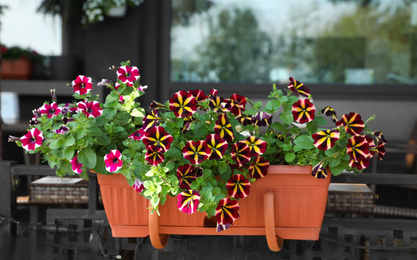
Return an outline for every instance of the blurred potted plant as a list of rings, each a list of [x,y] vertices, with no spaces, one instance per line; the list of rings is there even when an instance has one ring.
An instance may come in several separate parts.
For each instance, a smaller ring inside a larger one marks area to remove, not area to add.
[[[33,62],[42,62],[46,57],[31,49],[27,49],[16,46],[10,47],[6,47],[5,45],[1,45],[0,48],[2,60],[1,65],[1,75],[3,79],[17,79],[26,80],[31,77],[32,67]]]
[[[330,106],[318,111],[312,102],[309,88],[291,77],[287,90],[281,90],[274,86],[266,104],[254,102],[236,93],[226,100],[214,89],[206,94],[200,90],[176,92],[170,99],[162,103],[154,101],[150,106],[151,112],[147,114],[135,100],[144,93],[147,87],[139,84],[139,70],[127,62],[118,67],[110,67],[118,75],[115,83],[105,80],[99,83],[99,87],[105,86],[111,89],[103,104],[98,103],[98,97],[91,95],[92,83],[91,78],[80,75],[71,83],[76,101],[72,104],[57,104],[54,92],[52,101],[35,110],[29,132],[23,136],[9,138],[31,153],[40,151],[51,168],[57,168],[57,175],[78,174],[86,179],[89,169],[97,173],[106,212],[114,237],[150,236],[153,245],[158,248],[164,247],[167,241],[168,234],[266,235],[271,250],[280,251],[283,239],[318,239],[326,205],[330,174],[338,175],[344,170],[360,172],[369,165],[369,160],[375,155],[382,159],[385,153],[385,140],[380,131],[373,132],[365,126],[373,117],[364,122],[358,113],[345,114],[338,119],[335,112]],[[334,125],[328,129],[319,127],[328,123],[323,115],[330,117]]]

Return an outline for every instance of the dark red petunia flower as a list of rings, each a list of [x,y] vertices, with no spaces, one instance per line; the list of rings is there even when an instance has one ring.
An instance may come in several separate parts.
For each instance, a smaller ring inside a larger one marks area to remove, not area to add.
[[[253,120],[254,119],[250,116],[241,114],[237,116],[236,115],[236,119],[244,126],[246,126],[252,124]]]
[[[244,198],[249,195],[251,186],[250,181],[245,178],[242,174],[238,174],[233,176],[227,181],[226,186],[229,196],[233,197],[235,199],[239,199]]]
[[[312,137],[314,140],[314,145],[315,147],[324,151],[331,148],[335,145],[336,141],[338,141],[340,136],[340,132],[336,130],[323,130],[313,134]]]
[[[233,94],[230,99],[226,102],[226,109],[236,116],[240,115],[244,110],[245,112],[245,107],[247,102],[245,97],[237,94]]]
[[[152,101],[149,107],[149,108],[153,110],[162,109],[168,109],[168,107],[163,104],[156,101]]]
[[[188,93],[189,93],[193,96],[194,96],[195,99],[197,103],[199,103],[205,100],[206,98],[207,100],[207,97],[203,91],[201,90],[191,90],[193,91],[188,91]]]
[[[163,118],[159,117],[158,116],[158,111],[156,110],[152,110],[151,112],[142,119],[143,123],[143,127],[142,128],[145,132],[149,130],[149,129],[158,125],[158,120],[160,120]]]
[[[226,112],[226,110],[224,106],[224,102],[225,102],[224,98],[223,98],[219,96],[215,95],[216,96],[210,96],[209,101],[209,106],[212,110],[213,112],[220,113]]]
[[[290,82],[288,86],[289,89],[297,94],[302,97],[307,97],[310,95],[310,91],[303,83],[299,82],[291,77],[289,78]]]
[[[54,102],[55,103],[49,104],[45,104],[41,107],[39,109],[39,113],[42,114],[46,114],[48,118],[53,118],[51,117],[56,116],[60,114],[61,113],[61,109],[58,105],[58,104]]]
[[[245,143],[241,141],[240,142],[236,142],[232,147],[231,152],[232,159],[236,162],[237,162],[238,166],[241,167],[247,163],[251,158],[251,151],[249,146]]]
[[[381,144],[386,144],[387,142],[387,141],[384,136],[382,132],[380,130],[376,130],[378,131],[373,132],[374,135],[377,139],[378,144],[383,143]]]
[[[209,96],[217,96],[218,94],[218,90],[216,89],[212,89],[210,92]]]
[[[237,200],[232,200],[229,198],[225,198],[220,201],[216,209],[216,211],[215,215],[218,223],[223,225],[232,224],[239,216],[239,212],[238,212],[240,208]]]
[[[325,160],[321,161],[316,165],[312,168],[312,176],[318,179],[325,179],[328,175],[324,166],[323,165],[325,161],[323,161]]]
[[[190,214],[194,213],[197,209],[199,204],[200,198],[201,197],[198,191],[192,190],[186,190],[177,195],[177,199],[178,201],[177,206],[179,210],[185,213]]]
[[[198,140],[200,141],[188,141],[185,145],[182,151],[183,153],[184,158],[188,160],[193,164],[198,164],[202,162],[207,159],[210,155],[211,151],[206,142],[202,140]]]
[[[328,106],[327,106],[323,109],[322,109],[321,113],[331,118],[331,119],[335,124],[338,121],[335,110],[332,108]]]
[[[163,127],[159,126],[149,129],[145,135],[142,140],[144,144],[148,147],[149,146],[153,147],[154,151],[158,150],[156,148],[160,147],[164,150],[162,151],[165,152],[169,150],[170,146],[173,141],[173,137],[169,134],[167,133]]]
[[[211,153],[209,159],[212,160],[217,160],[222,158],[226,151],[228,147],[228,144],[226,140],[222,138],[217,134],[211,134],[206,137],[206,142],[208,146],[211,150]]]
[[[315,108],[314,104],[307,99],[300,99],[292,105],[292,112],[294,120],[295,121],[302,124],[307,123],[311,121],[315,118]]]
[[[178,167],[178,168],[176,171],[177,175],[177,179],[180,181],[179,185],[181,189],[190,189],[190,186],[192,182],[196,179],[196,176],[194,171],[194,167],[190,164],[186,164]]]
[[[197,110],[196,101],[195,97],[191,94],[181,90],[175,93],[172,98],[169,99],[169,109],[174,112],[175,116],[180,118],[187,117],[188,117],[194,114]]]
[[[36,149],[42,145],[43,139],[44,138],[42,133],[39,129],[35,128],[32,128],[31,130],[20,138],[20,142],[22,143],[22,147],[26,150],[31,151]]]
[[[228,122],[226,114],[220,114],[214,128],[215,133],[217,134],[222,138],[231,143],[234,138],[233,130],[232,125]]]
[[[140,179],[136,178],[135,181],[134,185],[133,183],[133,188],[136,192],[140,193],[145,189],[144,185],[144,181],[143,183]]]
[[[357,136],[360,135],[363,130],[365,125],[361,118],[361,116],[357,113],[350,112],[349,114],[344,114],[342,117],[336,124],[338,127],[343,125],[347,133]]]
[[[369,144],[365,137],[363,136],[352,136],[348,141],[347,148],[347,152],[350,157],[354,162],[359,163],[367,159],[370,157],[369,150]]]
[[[145,155],[145,158],[147,162],[153,166],[155,166],[164,161],[164,154],[163,156],[164,151],[162,147],[149,146],[146,148],[147,152]]]
[[[80,95],[83,95],[89,93],[92,89],[92,79],[83,75],[79,75],[76,79],[72,81],[72,86],[74,90],[74,93],[76,93]]]
[[[269,166],[270,166],[269,161],[268,161],[262,157],[258,156],[255,160],[250,166],[248,170],[249,174],[250,174],[251,178],[260,179],[267,175]]]
[[[251,152],[251,156],[257,156],[261,155],[266,152],[267,144],[268,143],[258,137],[252,136],[250,136],[246,138],[246,140],[241,141],[249,146]]]
[[[184,118],[184,122],[181,132],[184,134],[188,132],[191,127],[193,121],[194,121],[192,116],[188,117],[186,117]]]
[[[103,111],[104,110],[100,107],[100,103],[98,101],[84,102],[82,101],[77,103],[77,108],[76,112],[78,113],[82,113],[88,117],[90,117],[97,118],[97,117],[102,115]]]
[[[357,163],[354,159],[350,159],[349,164],[350,167],[353,168],[358,168],[356,169],[360,170],[364,169],[368,167],[370,163],[369,164],[369,159],[365,159],[358,162]]]
[[[133,66],[132,67],[128,66],[121,66],[117,71],[117,78],[124,83],[132,83],[138,80],[140,77],[139,71],[137,67]]]

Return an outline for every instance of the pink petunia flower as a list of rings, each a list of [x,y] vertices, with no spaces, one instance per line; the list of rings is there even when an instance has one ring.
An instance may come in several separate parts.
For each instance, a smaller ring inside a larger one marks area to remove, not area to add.
[[[137,67],[133,66],[132,67],[128,66],[121,66],[117,71],[117,78],[123,82],[124,83],[137,81],[140,77],[139,71]]]
[[[32,128],[29,132],[20,138],[23,148],[29,151],[34,150],[41,146],[42,144],[43,139],[43,135],[41,131],[36,128]]]
[[[82,101],[77,103],[77,112],[80,112],[84,114],[88,117],[92,117],[97,118],[97,117],[102,115],[104,109],[100,108],[100,104],[98,101],[84,102]]]
[[[104,159],[106,170],[110,172],[115,172],[122,168],[123,161],[121,159],[122,154],[118,150],[114,149],[115,150],[111,150],[110,153],[104,156]]]
[[[83,95],[89,93],[92,89],[92,79],[83,75],[79,75],[76,79],[72,81],[72,86],[74,90],[74,93],[76,93],[80,95]]]
[[[78,160],[78,152],[71,161],[70,161],[72,165],[72,168],[73,172],[78,173],[76,174],[81,174],[82,172],[83,163],[82,165]]]
[[[46,114],[48,118],[53,118],[51,117],[56,116],[60,114],[61,113],[61,109],[55,102],[51,104],[45,104],[41,107],[39,109],[39,113],[42,114]]]

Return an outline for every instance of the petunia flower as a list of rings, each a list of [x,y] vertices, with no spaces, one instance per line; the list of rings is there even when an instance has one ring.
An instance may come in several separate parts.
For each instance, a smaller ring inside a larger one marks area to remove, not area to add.
[[[251,158],[251,151],[249,146],[245,143],[241,141],[233,144],[231,151],[231,155],[233,160],[236,162],[237,162],[238,166],[241,167],[247,163]]]
[[[225,108],[233,114],[237,116],[241,114],[244,110],[245,112],[245,107],[247,102],[245,97],[237,94],[233,94],[230,99],[227,100]]]
[[[163,104],[156,101],[155,101],[151,102],[151,103],[149,107],[150,108],[153,110],[162,109],[168,109],[168,107]]]
[[[181,131],[183,134],[187,133],[191,127],[192,123],[194,120],[195,119],[191,116],[187,117],[184,118],[184,123]]]
[[[60,114],[61,113],[61,109],[55,102],[51,104],[45,104],[41,107],[39,108],[39,112],[42,116],[42,114],[46,114],[48,118],[53,118],[51,117],[56,116]]]
[[[308,99],[300,99],[292,105],[292,112],[294,120],[295,121],[302,124],[307,123],[311,121],[315,118],[315,107],[313,103]]]
[[[32,128],[29,132],[20,138],[20,140],[24,149],[29,151],[34,150],[41,146],[44,138],[42,133],[39,129],[35,128]]]
[[[74,93],[76,93],[80,95],[83,95],[89,93],[92,89],[92,79],[83,75],[79,75],[76,79],[72,81],[72,86],[74,90]]]
[[[69,130],[69,128],[65,126],[61,126],[60,128],[53,131],[54,132],[57,134],[64,134],[68,132]]]
[[[303,83],[299,82],[291,77],[289,78],[290,82],[288,86],[289,89],[295,93],[302,97],[307,97],[310,95],[310,91]]]
[[[207,99],[207,97],[203,91],[201,90],[192,90],[187,92],[189,93],[193,96],[194,96],[195,99],[197,103],[199,103]]]
[[[137,81],[140,77],[139,71],[137,67],[133,66],[132,67],[128,66],[122,66],[117,70],[116,75],[117,73],[117,78],[123,82],[124,83],[133,82]]]
[[[180,181],[179,185],[181,189],[190,189],[191,186],[190,186],[192,182],[196,179],[196,176],[194,171],[194,167],[190,164],[186,164],[178,167],[178,168],[176,171],[177,175],[177,179]]]
[[[252,136],[250,136],[245,139],[246,140],[241,141],[249,146],[251,154],[251,156],[257,156],[261,155],[266,152],[267,144],[268,143],[258,137]]]
[[[361,118],[361,116],[357,113],[350,112],[349,114],[344,114],[340,120],[336,123],[336,126],[344,126],[346,132],[352,135],[359,136],[363,130],[365,125]]]
[[[74,173],[81,174],[82,172],[83,163],[82,165],[78,160],[78,152],[70,162],[72,166],[72,170]]]
[[[197,141],[193,141],[191,140],[186,143],[182,151],[183,153],[184,158],[188,160],[193,164],[198,164],[202,162],[207,159],[210,155],[211,151],[209,147],[207,145],[206,141],[201,140]]]
[[[353,162],[358,163],[367,159],[368,159],[369,155],[369,144],[365,137],[363,136],[353,136],[348,140],[347,149],[347,153],[350,157]]]
[[[105,166],[107,171],[110,172],[115,172],[122,168],[123,161],[121,159],[122,154],[118,150],[114,149],[115,150],[111,150],[110,153],[106,154],[104,157]]]
[[[158,116],[158,112],[157,110],[152,110],[149,115],[148,113],[142,120],[143,122],[143,126],[142,128],[145,132],[150,129],[150,128],[158,125],[158,120],[160,120],[163,118],[159,117]]]
[[[250,116],[241,114],[235,117],[243,126],[246,126],[252,124],[253,120],[254,119]]]
[[[163,156],[164,151],[162,147],[150,146],[146,147],[147,153],[145,154],[145,158],[147,162],[153,166],[155,166],[164,161],[164,154]]]
[[[133,185],[133,189],[139,193],[141,193],[145,188],[143,183],[140,179],[136,178],[135,181],[135,183]]]
[[[376,137],[379,144],[382,143],[382,144],[386,144],[387,142],[387,141],[384,136],[382,132],[380,130],[376,130],[378,131],[373,132],[374,136]]]
[[[216,134],[217,134],[222,138],[229,142],[232,142],[234,138],[233,130],[232,126],[227,119],[227,118],[226,114],[220,114],[217,121],[216,120],[214,130]]]
[[[238,174],[233,176],[227,181],[226,186],[229,196],[233,197],[235,199],[240,199],[244,198],[249,195],[250,191],[251,184],[250,183],[242,174]]]
[[[143,128],[140,129],[131,134],[128,138],[131,139],[136,140],[134,141],[142,140],[146,133],[143,129]]]
[[[146,85],[144,86],[140,86],[136,89],[139,91],[143,92],[149,87]]]
[[[251,164],[248,170],[249,174],[250,174],[251,178],[260,179],[267,175],[268,169],[270,165],[268,161],[264,158],[260,156],[258,157],[256,157],[255,161]]]
[[[328,106],[325,107],[325,108],[321,110],[321,113],[331,118],[331,119],[335,124],[338,121],[335,110],[332,108]]]
[[[145,145],[148,146],[154,147],[154,151],[155,150],[157,150],[155,148],[160,147],[164,150],[162,151],[165,152],[169,150],[170,146],[173,141],[173,137],[169,134],[167,133],[163,127],[159,126],[155,127],[153,127],[147,131],[145,135],[142,140]]]
[[[186,190],[177,195],[177,201],[178,201],[177,205],[178,209],[184,213],[190,214],[194,213],[197,209],[199,204],[200,198],[201,197],[198,191],[192,190]]]
[[[97,118],[97,117],[102,115],[103,111],[104,110],[100,107],[100,103],[97,101],[85,102],[81,101],[77,103],[77,113],[82,113],[88,117],[91,118],[89,117]]]
[[[272,123],[272,115],[269,114],[265,112],[262,111],[255,114],[252,120],[254,125],[260,126],[264,126],[269,125]]]
[[[312,138],[314,139],[314,145],[315,147],[324,151],[333,147],[340,136],[340,132],[336,130],[323,130],[316,133],[312,134]]]
[[[209,99],[209,106],[212,110],[213,112],[220,113],[226,112],[226,111],[223,105],[224,105],[224,98],[216,95],[211,95]]]
[[[226,140],[222,138],[217,134],[211,134],[207,136],[206,137],[206,142],[211,151],[209,159],[212,160],[217,160],[223,158],[224,155],[228,147],[228,144]]]
[[[179,91],[174,94],[172,98],[169,99],[169,109],[174,112],[175,116],[180,118],[187,117],[193,115],[196,111],[197,110],[196,101],[195,97],[191,94],[184,91]]]
[[[217,223],[223,225],[232,224],[239,216],[239,212],[240,207],[237,200],[232,200],[228,197],[221,200],[216,208],[216,210],[215,215],[217,219]]]
[[[368,167],[370,163],[369,164],[369,159],[366,159],[359,161],[358,162],[353,159],[350,159],[349,164],[350,167],[353,168],[358,168],[356,169],[360,170],[364,169]]]
[[[210,92],[209,96],[217,96],[218,94],[218,90],[216,89],[212,89]]]
[[[312,176],[318,179],[325,179],[328,175],[324,166],[323,165],[325,161],[326,160],[322,160],[312,168]]]

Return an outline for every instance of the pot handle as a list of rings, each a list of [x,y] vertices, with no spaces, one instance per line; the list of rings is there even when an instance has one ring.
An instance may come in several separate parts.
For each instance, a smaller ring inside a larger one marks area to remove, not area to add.
[[[284,239],[276,235],[275,224],[274,197],[275,195],[273,191],[266,191],[264,195],[264,213],[265,231],[266,235],[267,243],[271,251],[277,252],[281,250],[282,248]]]
[[[157,213],[157,212],[152,213],[152,208],[150,208],[149,211],[149,217],[148,222],[149,230],[149,234],[151,242],[154,248],[159,249],[163,249],[167,245],[170,234],[160,234],[159,231],[159,217]]]

